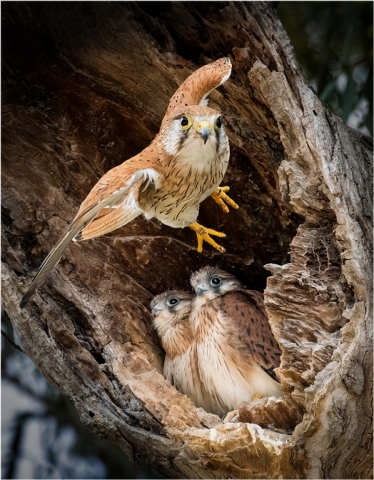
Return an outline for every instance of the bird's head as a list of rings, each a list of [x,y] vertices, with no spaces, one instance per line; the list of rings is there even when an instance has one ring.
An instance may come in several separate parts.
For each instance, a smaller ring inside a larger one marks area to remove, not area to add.
[[[192,286],[198,297],[201,297],[208,301],[212,300],[218,296],[226,294],[228,292],[244,289],[244,286],[236,277],[229,273],[217,268],[207,266],[193,273],[190,280]]]
[[[158,330],[161,325],[173,326],[187,320],[190,314],[191,310],[192,294],[188,292],[174,290],[170,290],[154,297],[150,304],[155,326]]]
[[[161,339],[161,342],[167,354],[172,356],[185,350],[192,340],[192,337],[189,320],[192,306],[192,294],[187,292],[174,290],[170,290],[154,297],[150,304],[154,320],[154,325]]]
[[[169,155],[173,156],[190,157],[194,155],[201,160],[221,153],[228,146],[228,140],[223,123],[222,115],[217,111],[208,107],[197,105],[193,105],[180,109],[176,109],[173,117],[166,118],[162,124],[160,133],[165,150]]]

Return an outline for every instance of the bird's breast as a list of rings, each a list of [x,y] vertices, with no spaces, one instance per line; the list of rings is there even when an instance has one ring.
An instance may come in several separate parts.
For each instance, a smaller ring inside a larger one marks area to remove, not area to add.
[[[140,206],[144,211],[147,218],[155,217],[164,223],[173,227],[185,227],[197,219],[199,204],[213,192],[221,182],[226,171],[229,156],[229,152],[220,154],[207,153],[199,155],[191,155],[180,155],[170,159],[164,169],[164,173],[157,188],[150,189],[145,200]]]

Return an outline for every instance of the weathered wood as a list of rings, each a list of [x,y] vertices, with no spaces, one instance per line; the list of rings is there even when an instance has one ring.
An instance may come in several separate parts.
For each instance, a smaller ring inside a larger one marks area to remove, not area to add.
[[[86,425],[98,435],[119,445],[131,458],[140,457],[166,476],[180,478],[372,478],[371,427],[372,357],[371,230],[372,205],[371,143],[326,109],[308,85],[277,15],[266,2],[97,2],[59,3],[7,2],[2,11],[3,58],[2,203],[3,303],[27,352],[46,378],[71,400]],[[198,67],[227,54],[233,59],[233,73],[230,81],[211,95],[211,104],[222,110],[233,153],[225,180],[241,209],[225,216],[209,198],[201,207],[200,222],[227,233],[224,256],[207,247],[201,255],[196,252],[194,232],[169,228],[156,221],[137,220],[105,237],[70,246],[55,270],[23,312],[17,306],[35,271],[72,218],[86,195],[104,172],[142,150],[156,134],[169,100],[182,81]],[[189,288],[189,274],[207,263],[231,271],[250,288],[263,290],[272,328],[282,348],[282,364],[278,371],[285,394],[286,407],[282,410],[272,399],[241,407],[235,422],[222,423],[219,418],[196,408],[188,398],[178,393],[162,376],[163,353],[152,325],[149,304],[152,296],[169,288]],[[278,428],[295,428],[289,435],[265,428],[268,422]]]

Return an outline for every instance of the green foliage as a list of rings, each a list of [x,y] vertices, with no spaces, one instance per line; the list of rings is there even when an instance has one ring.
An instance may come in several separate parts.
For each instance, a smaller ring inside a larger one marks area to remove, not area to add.
[[[323,101],[348,124],[372,135],[373,124],[373,2],[285,2],[278,2],[277,11],[294,47],[299,60],[309,81],[319,97]]]

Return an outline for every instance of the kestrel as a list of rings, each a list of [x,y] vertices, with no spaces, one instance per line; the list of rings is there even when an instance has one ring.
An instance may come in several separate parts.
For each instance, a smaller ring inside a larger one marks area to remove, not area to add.
[[[279,366],[281,352],[270,328],[265,310],[262,293],[247,289],[232,275],[217,268],[205,267],[191,275],[191,284],[197,295],[194,299],[190,319],[192,331],[196,344],[199,373],[204,386],[214,401],[225,413],[238,408],[240,403],[271,396],[282,397],[282,391],[273,371],[274,368]]]
[[[190,319],[192,296],[189,292],[171,290],[158,295],[152,300],[151,305],[152,313],[154,317],[154,325],[160,337],[162,345],[166,354],[163,370],[164,377],[179,391],[189,397],[197,407],[214,408],[211,404],[209,395],[202,385],[198,371],[196,352],[196,346],[191,330]]]
[[[202,251],[202,245],[204,240],[220,251],[225,251],[209,235],[215,235],[224,238],[225,234],[204,227],[196,222],[200,203],[211,195],[224,210],[229,211],[224,202],[235,208],[239,208],[226,194],[228,187],[218,187],[226,171],[230,153],[228,139],[223,125],[222,114],[206,106],[208,93],[222,84],[230,77],[232,65],[229,58],[221,58],[215,62],[202,67],[187,78],[171,99],[158,134],[149,146],[140,153],[109,171],[98,181],[82,204],[76,216],[66,231],[44,261],[22,301],[20,305],[22,309],[59,260],[70,242],[89,239],[111,232],[142,214],[148,219],[155,218],[165,224],[175,228],[182,228],[188,226],[196,232],[198,241],[198,251]]]

